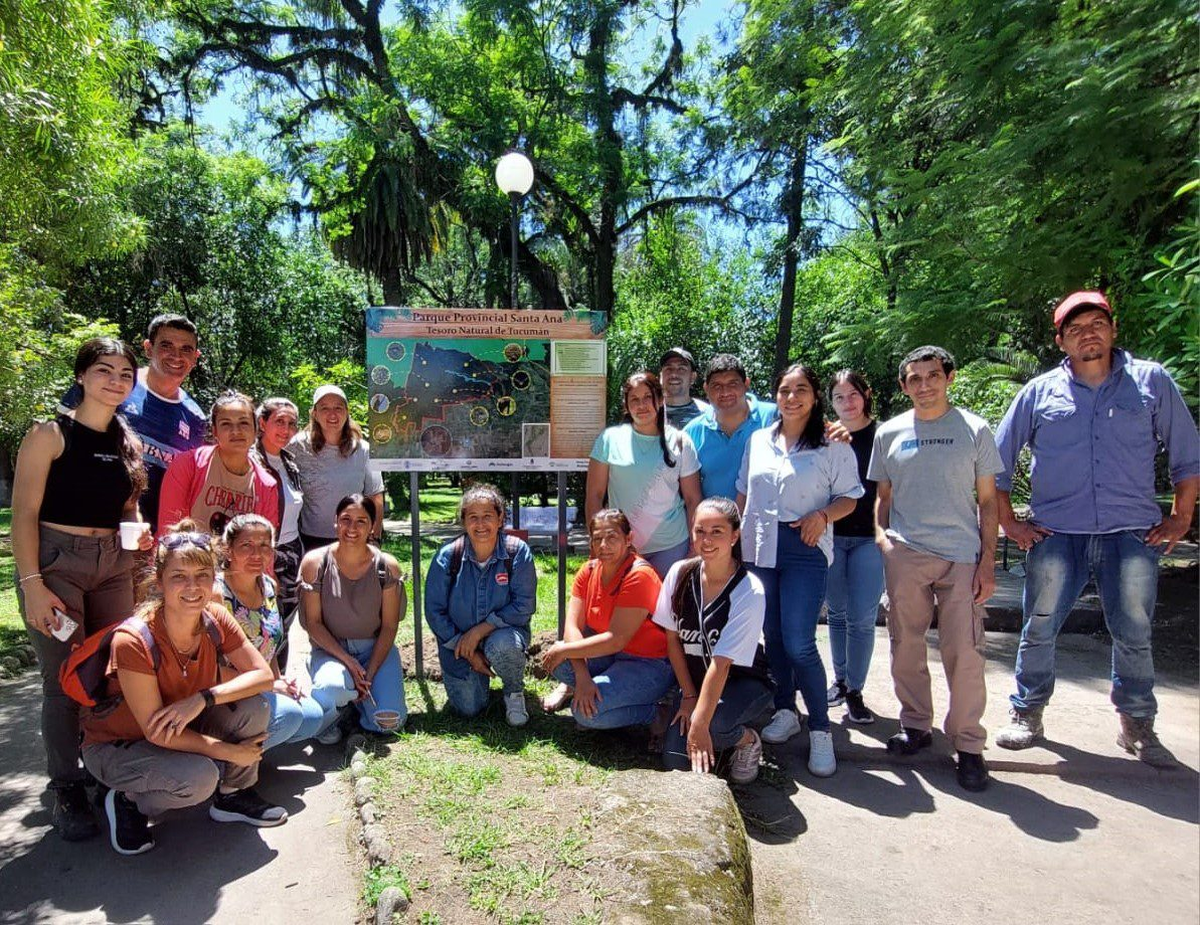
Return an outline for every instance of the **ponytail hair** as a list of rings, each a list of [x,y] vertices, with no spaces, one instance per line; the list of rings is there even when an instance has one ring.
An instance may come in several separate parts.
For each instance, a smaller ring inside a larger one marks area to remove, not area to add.
[[[643,384],[649,389],[657,407],[656,418],[656,425],[664,463],[669,467],[675,468],[676,460],[668,444],[666,437],[666,423],[664,394],[660,381],[654,373],[646,371],[639,371],[627,378],[621,388],[622,403],[626,421],[632,422],[628,409],[628,395],[631,390]]]

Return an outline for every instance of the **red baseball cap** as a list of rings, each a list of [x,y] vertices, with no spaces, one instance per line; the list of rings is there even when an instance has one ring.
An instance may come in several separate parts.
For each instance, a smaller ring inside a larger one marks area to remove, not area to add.
[[[1103,293],[1099,291],[1077,291],[1064,298],[1055,308],[1053,319],[1055,330],[1061,330],[1063,324],[1071,315],[1084,308],[1102,310],[1112,317],[1113,313],[1112,309]]]

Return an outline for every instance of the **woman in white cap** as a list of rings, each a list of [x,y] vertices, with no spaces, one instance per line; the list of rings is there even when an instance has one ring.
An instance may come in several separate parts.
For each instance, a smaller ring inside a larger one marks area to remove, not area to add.
[[[294,437],[289,446],[298,467],[303,499],[299,522],[300,534],[305,552],[331,544],[336,540],[336,506],[343,497],[358,493],[374,500],[376,513],[370,532],[370,541],[378,545],[382,534],[383,486],[381,475],[369,467],[369,446],[359,425],[351,419],[345,392],[336,385],[324,384],[314,391],[308,427]]]

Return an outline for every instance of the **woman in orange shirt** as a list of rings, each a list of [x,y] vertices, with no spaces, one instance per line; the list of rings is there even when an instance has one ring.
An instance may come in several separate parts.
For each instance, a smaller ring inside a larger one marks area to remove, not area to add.
[[[665,632],[650,620],[662,585],[656,571],[632,549],[632,528],[624,512],[605,508],[592,517],[589,525],[593,558],[578,572],[573,585],[562,641],[553,644],[543,656],[543,668],[563,683],[543,704],[551,713],[571,701],[575,720],[586,728],[605,729],[645,725],[661,736],[669,717],[660,714],[658,704],[674,683],[673,673],[667,655]]]

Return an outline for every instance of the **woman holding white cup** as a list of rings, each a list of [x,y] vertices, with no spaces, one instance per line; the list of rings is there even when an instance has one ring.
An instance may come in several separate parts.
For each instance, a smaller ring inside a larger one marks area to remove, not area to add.
[[[40,664],[43,690],[42,732],[54,805],[53,822],[64,840],[80,840],[99,832],[84,791],[84,773],[79,762],[78,705],[62,692],[58,671],[74,643],[134,612],[133,549],[149,550],[154,542],[141,522],[136,501],[147,484],[139,441],[117,410],[133,389],[137,375],[136,355],[130,347],[114,338],[94,338],[81,345],[73,369],[83,395],[77,407],[52,421],[35,424],[23,440],[17,460],[13,492],[12,545],[18,580],[18,601]],[[140,525],[126,531],[126,543],[117,535],[121,522]]]

